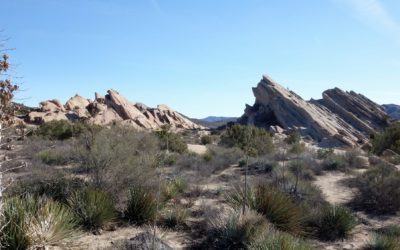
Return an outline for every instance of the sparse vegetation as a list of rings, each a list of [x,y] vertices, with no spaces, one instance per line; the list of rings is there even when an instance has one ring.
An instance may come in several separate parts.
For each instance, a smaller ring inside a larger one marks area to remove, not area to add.
[[[373,213],[382,214],[394,214],[400,210],[400,172],[390,166],[383,165],[379,165],[371,168],[354,180],[354,184],[358,190],[353,202],[357,208]]]
[[[397,123],[394,123],[383,131],[379,133],[376,133],[371,136],[372,150],[372,152],[379,155],[380,154],[385,150],[388,149],[392,150],[397,153],[400,154],[400,122],[395,122]]]
[[[84,132],[87,128],[88,130],[89,125],[83,124],[85,123],[77,122],[73,123],[65,120],[55,120],[53,121],[47,122],[40,125],[34,134],[48,139],[55,140],[65,140],[70,138],[74,136],[77,136]]]

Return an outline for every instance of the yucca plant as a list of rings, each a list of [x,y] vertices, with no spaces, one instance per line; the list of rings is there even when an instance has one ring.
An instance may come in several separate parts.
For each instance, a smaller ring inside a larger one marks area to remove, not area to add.
[[[350,232],[356,225],[356,220],[353,214],[347,208],[340,206],[332,205],[323,208],[320,212],[317,223],[318,231],[319,238],[323,240],[332,240],[343,239],[347,237]]]
[[[143,187],[139,186],[135,186],[129,189],[128,196],[127,205],[125,211],[125,217],[131,222],[138,224],[142,224],[150,221],[155,218],[157,211],[157,201],[155,196],[150,192]]]
[[[364,249],[366,250],[399,250],[400,248],[400,238],[381,234],[376,234],[372,242]]]
[[[0,225],[2,232],[0,236],[0,243],[1,249],[30,249],[45,248],[49,246],[60,246],[64,240],[71,239],[75,234],[75,228],[76,224],[73,216],[69,209],[61,204],[48,199],[38,198],[28,196],[22,198],[18,197],[10,198],[4,204],[3,211],[3,215]]]
[[[50,246],[57,245],[65,239],[70,239],[76,236],[76,231],[77,223],[73,214],[68,208],[59,203],[49,200],[42,200],[35,214],[26,221],[26,234],[33,248],[42,248],[46,246]]]
[[[74,192],[69,199],[68,202],[69,205],[76,217],[78,222],[84,229],[91,230],[95,230],[114,220],[116,216],[115,208],[114,207],[114,202],[110,194],[101,190],[92,188],[84,188],[84,189]]]
[[[244,249],[256,239],[262,233],[269,228],[269,224],[263,216],[252,210],[246,210],[244,214],[241,212],[237,212],[232,214],[226,218],[215,218],[211,221],[212,231],[211,238],[215,239],[215,244],[217,249]]]
[[[295,237],[285,233],[275,232],[271,231],[266,233],[265,233],[258,239],[252,243],[249,247],[250,250],[310,250],[312,249],[306,242],[301,239]]]
[[[278,190],[272,187],[265,185],[260,185],[255,189],[255,194],[254,209],[265,216],[269,222],[273,224],[276,228],[282,231],[289,232],[295,234],[303,234],[303,212],[301,208],[295,203],[289,195]]]

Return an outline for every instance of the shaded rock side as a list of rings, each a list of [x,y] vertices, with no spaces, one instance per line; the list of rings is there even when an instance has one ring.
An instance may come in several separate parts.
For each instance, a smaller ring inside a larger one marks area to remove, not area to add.
[[[322,146],[332,147],[345,145],[353,147],[359,144],[365,143],[368,139],[369,131],[386,127],[388,124],[385,113],[381,107],[365,97],[352,92],[345,92],[338,89],[328,90],[324,92],[322,100],[305,101],[295,93],[283,87],[267,76],[264,76],[257,86],[252,90],[256,99],[253,106],[247,105],[243,116],[238,121],[244,124],[251,124],[269,129],[272,126],[278,126],[286,130],[297,130],[304,136],[308,136],[316,141]]]

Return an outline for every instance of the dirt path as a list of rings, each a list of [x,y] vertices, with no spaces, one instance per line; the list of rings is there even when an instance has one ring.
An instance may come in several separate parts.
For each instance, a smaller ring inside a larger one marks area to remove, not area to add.
[[[317,180],[313,183],[319,188],[320,188],[327,201],[332,204],[343,204],[351,200],[354,196],[354,190],[344,185],[343,185],[342,181],[353,177],[353,176],[345,173],[339,172],[327,172],[326,174],[321,176],[317,176]]]
[[[207,151],[207,147],[205,145],[193,144],[188,144],[188,150],[190,151],[201,155],[206,153]]]

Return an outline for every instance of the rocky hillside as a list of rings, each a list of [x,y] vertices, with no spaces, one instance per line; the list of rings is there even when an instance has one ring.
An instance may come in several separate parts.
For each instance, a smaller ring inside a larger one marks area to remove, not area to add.
[[[307,136],[315,140],[322,146],[354,146],[362,144],[368,140],[368,136],[372,131],[384,128],[389,125],[388,117],[382,106],[378,105],[362,95],[354,92],[346,92],[337,88],[324,91],[322,100],[316,100],[306,101],[295,93],[283,87],[265,75],[263,78],[253,90],[256,100],[253,106],[247,105],[244,115],[237,121],[244,124],[253,124],[257,126],[265,127],[275,131],[288,130],[298,130],[303,136]]]
[[[171,125],[172,128],[181,129],[203,129],[204,127],[193,122],[183,116],[165,105],[158,105],[157,108],[150,108],[143,104],[139,103],[131,103],[124,97],[115,90],[108,90],[107,95],[103,96],[96,93],[93,101],[77,95],[69,99],[64,106],[57,100],[52,100],[41,102],[39,109],[29,113],[27,122],[38,124],[54,120],[69,120],[73,121],[80,120],[87,120],[95,124],[101,125],[105,125],[116,122],[129,125],[138,128],[153,129],[157,129],[166,124]]]
[[[382,105],[386,112],[391,118],[396,119],[400,119],[400,105],[392,104],[386,104]]]

